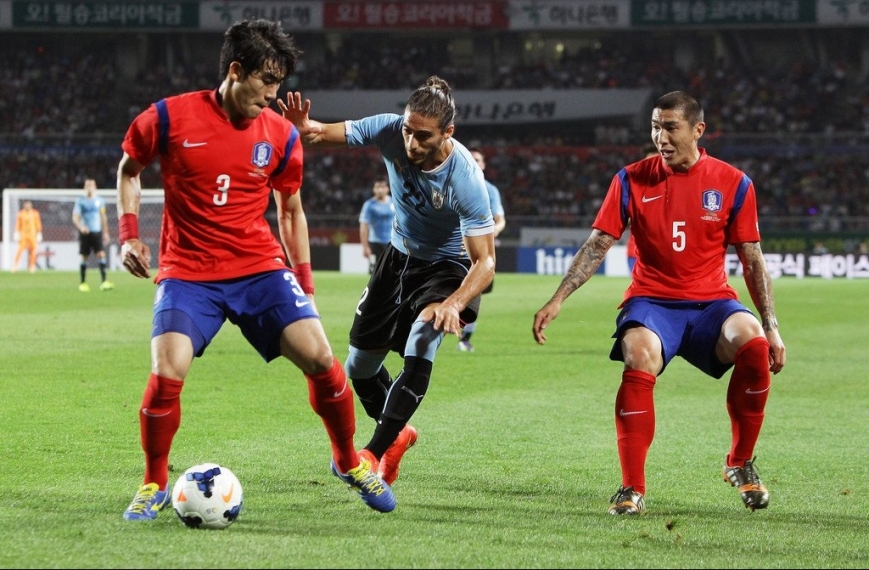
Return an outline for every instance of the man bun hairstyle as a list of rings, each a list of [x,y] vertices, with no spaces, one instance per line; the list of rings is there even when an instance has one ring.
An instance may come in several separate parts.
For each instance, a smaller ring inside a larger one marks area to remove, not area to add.
[[[430,76],[426,82],[414,91],[407,103],[406,110],[412,113],[416,113],[426,117],[437,117],[440,130],[445,130],[455,122],[456,112],[455,102],[449,84],[443,79],[437,76]]]

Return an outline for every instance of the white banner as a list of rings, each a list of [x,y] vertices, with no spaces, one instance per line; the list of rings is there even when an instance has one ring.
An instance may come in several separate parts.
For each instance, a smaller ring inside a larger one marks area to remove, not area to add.
[[[341,273],[361,274],[368,274],[370,265],[369,261],[363,254],[362,243],[344,243],[340,245],[340,267],[339,269]]]
[[[538,123],[620,116],[633,116],[643,111],[651,93],[651,88],[636,89],[512,90],[487,91],[481,90],[455,91],[455,96],[458,115],[457,124],[466,125]],[[320,121],[335,122],[347,119],[356,119],[380,113],[392,113],[403,114],[410,91],[330,91],[303,91],[303,98],[312,100],[311,117]]]
[[[0,29],[12,29],[12,0],[0,0]]]
[[[785,253],[763,253],[771,278],[791,277],[802,278],[806,276],[828,279],[837,278],[869,278],[869,256],[863,254],[859,255],[849,254],[834,254],[812,255]],[[742,265],[734,252],[726,255],[726,269],[729,275],[736,276],[743,276]]]
[[[817,20],[818,24],[826,25],[845,26],[866,26],[869,22],[869,0],[817,0]]]

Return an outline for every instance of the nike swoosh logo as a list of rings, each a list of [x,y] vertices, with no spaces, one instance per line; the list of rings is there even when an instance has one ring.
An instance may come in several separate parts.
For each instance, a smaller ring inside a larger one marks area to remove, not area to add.
[[[771,388],[769,387],[765,388],[767,389],[757,391],[749,389],[746,389],[745,393],[748,394],[754,395],[755,394],[761,394],[766,392]]]
[[[642,202],[645,203],[653,201],[658,199],[662,197],[662,195],[657,195],[659,196],[649,197],[643,196],[642,198]]]
[[[630,411],[626,412],[623,409],[619,411],[619,416],[623,417],[632,415],[643,414],[648,412],[646,410],[638,411]]]
[[[339,397],[345,392],[347,388],[347,383],[345,379],[345,383],[341,391],[337,392],[336,391],[333,395],[334,398],[338,398]]]
[[[232,498],[234,491],[234,482],[232,482],[228,493],[224,494],[221,495],[223,501],[228,503]]]
[[[183,143],[183,147],[187,148],[191,148],[203,146],[207,144],[207,142],[191,143],[190,143],[188,139],[185,139]]]
[[[143,408],[142,411],[143,414],[150,417],[163,417],[167,416],[172,412],[167,412],[160,414],[155,414],[150,412],[147,408]]]
[[[300,308],[310,304],[310,301],[304,301],[296,300],[295,302],[295,306],[298,308]]]

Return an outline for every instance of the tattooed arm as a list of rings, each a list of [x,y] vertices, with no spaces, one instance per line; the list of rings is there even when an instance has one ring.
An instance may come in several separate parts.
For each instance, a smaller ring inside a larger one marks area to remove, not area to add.
[[[770,353],[771,357],[770,370],[774,373],[781,371],[786,362],[785,347],[779,333],[775,311],[771,277],[767,269],[759,242],[747,242],[736,245],[736,251],[743,267],[744,280],[752,300],[760,316],[763,330],[770,345]]]
[[[548,324],[558,316],[563,302],[577,289],[589,280],[595,273],[603,261],[605,256],[614,242],[615,238],[595,228],[586,241],[574,257],[570,267],[550,300],[535,314],[532,332],[537,343],[542,345],[547,341],[544,331]]]

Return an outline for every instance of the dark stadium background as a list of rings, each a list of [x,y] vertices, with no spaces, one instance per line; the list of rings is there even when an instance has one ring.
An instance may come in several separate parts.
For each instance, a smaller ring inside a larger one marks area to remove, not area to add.
[[[869,9],[864,2],[785,0],[691,3],[668,0],[552,1],[534,0],[363,2],[317,1],[36,2],[0,0],[0,39],[4,65],[0,67],[0,188],[80,188],[86,175],[96,178],[101,188],[113,189],[123,133],[138,111],[165,95],[219,85],[217,58],[224,28],[235,19],[262,16],[280,19],[304,52],[301,67],[283,87],[326,96],[351,90],[358,99],[379,101],[382,91],[405,97],[431,74],[449,80],[461,108],[464,94],[475,94],[478,106],[463,108],[455,136],[465,144],[483,147],[489,156],[487,176],[500,188],[508,220],[501,247],[519,247],[522,227],[587,228],[615,171],[637,157],[647,139],[650,102],[667,91],[684,88],[697,96],[706,109],[707,132],[700,144],[746,171],[757,186],[765,250],[809,254],[819,242],[831,253],[865,255],[869,232]],[[304,196],[315,243],[357,240],[357,215],[375,174],[383,172],[379,157],[370,151],[310,151],[306,153]],[[502,113],[515,93],[535,98],[569,97],[568,118],[512,121]],[[589,90],[613,99],[621,92],[644,90],[649,94],[629,111],[595,110]],[[160,187],[156,165],[143,174],[143,187]],[[511,255],[499,255],[499,270],[511,270]],[[312,117],[322,118],[314,98]],[[319,256],[338,255],[326,246]]]

